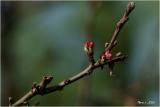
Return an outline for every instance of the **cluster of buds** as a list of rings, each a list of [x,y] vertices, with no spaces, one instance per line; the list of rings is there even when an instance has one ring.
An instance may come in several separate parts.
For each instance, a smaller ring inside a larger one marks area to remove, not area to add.
[[[94,43],[92,41],[88,41],[84,43],[84,50],[89,58],[89,60],[93,65],[94,62],[93,53]],[[105,50],[101,56],[99,61],[101,62],[98,62],[102,64],[105,63],[106,60],[110,60],[111,59],[113,55],[111,50]],[[113,76],[113,73],[114,63],[108,63],[109,71],[109,75],[112,76]],[[120,52],[119,51],[116,55],[116,57],[120,56],[123,54]],[[110,43],[106,43],[105,46],[107,47],[109,44]],[[101,67],[103,70],[103,65]]]

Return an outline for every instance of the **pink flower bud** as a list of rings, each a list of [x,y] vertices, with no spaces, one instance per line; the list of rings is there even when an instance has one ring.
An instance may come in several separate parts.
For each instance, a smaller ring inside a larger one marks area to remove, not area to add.
[[[88,48],[93,48],[94,47],[94,43],[92,41],[88,41],[84,43],[84,46]]]
[[[84,51],[89,55],[93,55],[93,51],[94,43],[92,41],[88,41],[84,43]]]
[[[104,54],[106,58],[110,58],[112,56],[112,52],[110,51],[105,51],[105,53]]]

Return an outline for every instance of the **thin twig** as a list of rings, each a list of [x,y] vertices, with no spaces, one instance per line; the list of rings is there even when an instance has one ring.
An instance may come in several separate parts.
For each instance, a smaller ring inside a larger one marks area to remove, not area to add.
[[[135,7],[135,6],[134,2],[129,2],[122,17],[116,25],[116,27],[114,31],[113,35],[108,46],[107,46],[106,50],[111,50],[115,45],[116,39],[120,31],[124,25],[128,20],[129,18],[128,17],[130,13]]]
[[[117,53],[116,56],[110,58],[105,60],[104,59],[102,63],[99,63],[99,60],[101,60],[101,58],[97,59],[98,60],[93,63],[93,61],[90,61],[90,63],[84,70],[77,74],[73,76],[68,79],[61,82],[57,85],[52,86],[48,87],[47,86],[51,81],[52,80],[52,76],[44,76],[41,82],[37,85],[38,84],[33,84],[32,89],[21,98],[17,101],[14,103],[13,104],[10,100],[10,106],[17,106],[24,105],[24,102],[27,102],[35,96],[38,95],[45,95],[56,91],[61,90],[66,86],[86,76],[91,74],[95,69],[105,65],[107,65],[111,63],[115,63],[123,60],[128,56],[124,55],[120,54],[122,53]],[[128,3],[127,8],[125,10],[124,14],[120,20],[117,24],[115,30],[111,39],[110,43],[107,45],[106,50],[111,50],[116,44],[116,39],[122,27],[126,22],[128,20],[128,16],[129,14],[134,8],[135,7],[133,2],[129,2],[131,3]]]

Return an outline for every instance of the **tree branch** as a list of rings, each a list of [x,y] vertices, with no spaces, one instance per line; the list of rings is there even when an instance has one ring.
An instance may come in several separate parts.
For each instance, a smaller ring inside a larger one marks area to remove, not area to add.
[[[9,101],[9,105],[12,106],[16,106],[25,105],[27,101],[28,101],[34,97],[34,96],[39,95],[43,95],[51,93],[56,91],[61,90],[66,86],[88,75],[89,75],[97,68],[114,63],[124,60],[127,56],[122,54],[119,52],[113,57],[106,58],[102,60],[102,57],[101,57],[94,62],[94,59],[89,58],[90,62],[90,63],[84,70],[77,74],[73,76],[68,79],[61,82],[57,85],[47,87],[47,86],[51,81],[53,77],[51,76],[44,76],[42,80],[39,84],[34,83],[32,86],[32,89],[21,98],[17,101],[14,104],[11,99],[10,97]],[[128,19],[128,17],[129,13],[133,10],[135,6],[133,2],[129,2],[131,3],[128,3],[127,8],[125,10],[124,14],[120,20],[117,24],[114,32],[112,37],[110,41],[106,47],[106,50],[110,50],[117,44],[116,39],[121,29]],[[88,48],[91,50],[87,51],[85,46],[85,50],[88,52],[92,52],[92,48]],[[93,58],[93,56],[91,57]],[[92,53],[91,54],[92,56]]]

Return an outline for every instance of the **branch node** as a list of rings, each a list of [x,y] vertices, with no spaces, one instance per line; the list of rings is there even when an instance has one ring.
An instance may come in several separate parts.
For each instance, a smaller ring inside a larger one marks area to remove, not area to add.
[[[92,68],[90,71],[89,69],[87,73],[86,71],[87,75],[90,75],[92,72]]]
[[[10,107],[13,103],[14,102],[12,97],[9,97],[9,105]]]
[[[118,52],[118,54],[117,52],[115,56],[118,57],[124,55],[120,52]]]
[[[32,90],[33,89],[37,87],[37,82],[33,82],[32,86]]]
[[[107,41],[105,44],[105,48],[107,48],[109,44]]]
[[[44,76],[42,80],[43,81],[39,83],[38,87],[38,91],[40,95],[43,95],[44,93],[44,91],[46,87],[51,81],[53,78],[52,76]]]
[[[70,81],[71,80],[65,80],[64,83],[66,85],[68,85]]]

